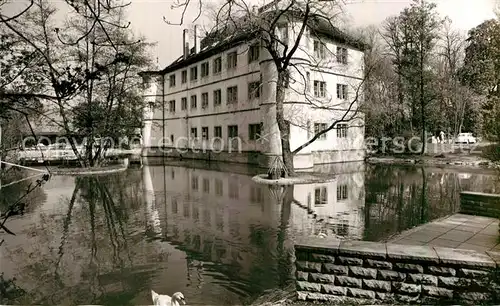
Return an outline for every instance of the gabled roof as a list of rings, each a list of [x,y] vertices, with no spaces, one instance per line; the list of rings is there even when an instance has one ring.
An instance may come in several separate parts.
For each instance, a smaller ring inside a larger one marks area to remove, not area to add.
[[[251,27],[251,24],[245,23],[243,18],[241,24],[246,25],[238,28],[226,26],[224,29],[211,32],[206,37],[201,40],[199,53],[194,53],[194,48],[190,49],[190,53],[186,59],[181,56],[165,68],[159,71],[145,71],[140,74],[166,74],[185,67],[208,58],[236,46],[245,41],[252,39],[256,35],[258,30]],[[347,34],[331,24],[327,18],[312,15],[308,22],[308,26],[313,34],[325,36],[335,41],[359,50],[363,51],[368,47],[365,43]],[[264,19],[266,15],[273,16],[278,12],[274,11],[269,11],[262,14]],[[294,15],[300,15],[302,12],[289,12]]]

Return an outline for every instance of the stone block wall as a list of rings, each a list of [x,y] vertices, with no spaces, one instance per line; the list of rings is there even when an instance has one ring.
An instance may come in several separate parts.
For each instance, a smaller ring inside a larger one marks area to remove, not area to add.
[[[492,194],[476,192],[460,192],[460,212],[466,214],[476,215],[488,217],[499,218],[500,216],[500,194]]]
[[[338,241],[325,238],[311,238],[307,242],[295,244],[296,268],[296,288],[299,300],[321,301],[328,303],[372,303],[377,301],[387,303],[401,302],[405,303],[439,303],[447,301],[466,301],[477,303],[490,298],[491,281],[500,261],[500,253],[487,252],[420,246],[413,246],[357,241]]]
[[[164,157],[211,161],[216,162],[227,162],[248,164],[258,166],[264,169],[273,162],[274,157],[263,154],[258,151],[251,151],[231,152],[225,151],[219,152],[215,152],[208,150],[204,151],[200,149],[196,150],[186,149],[177,150],[174,148],[169,148],[149,147],[143,149],[142,156],[147,157]],[[329,164],[364,161],[365,154],[365,150],[333,150],[329,151],[316,151],[311,154],[299,154],[295,156],[294,163],[298,171],[303,169],[312,170],[315,165],[325,165]]]
[[[265,163],[265,157],[260,152],[252,151],[232,152],[230,153],[225,151],[221,152],[213,152],[209,150],[199,150],[195,151],[188,149],[177,150],[174,148],[148,148],[143,152],[143,156],[152,157],[165,157],[190,160],[202,160],[216,162],[225,162],[249,164],[258,166]]]

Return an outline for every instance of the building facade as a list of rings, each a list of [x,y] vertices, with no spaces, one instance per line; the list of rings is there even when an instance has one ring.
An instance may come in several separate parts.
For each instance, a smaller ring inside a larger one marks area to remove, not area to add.
[[[168,156],[258,164],[266,168],[276,155],[281,156],[281,140],[276,118],[276,86],[277,72],[275,63],[266,49],[262,47],[259,41],[244,33],[237,33],[215,41],[209,37],[200,41],[195,28],[193,38],[184,29],[183,56],[163,70],[143,73],[146,105],[143,134],[144,156]],[[291,59],[285,91],[284,114],[290,125],[290,143],[292,151],[308,141],[320,131],[335,123],[335,127],[296,154],[293,163],[297,169],[310,169],[316,164],[363,160],[365,155],[364,144],[364,119],[358,108],[362,98],[361,86],[364,75],[363,46],[335,28],[323,29],[308,29],[300,40],[299,47]],[[291,47],[296,42],[301,22],[292,22],[288,21],[278,24],[277,31],[280,40]],[[190,49],[190,40],[195,44]]]

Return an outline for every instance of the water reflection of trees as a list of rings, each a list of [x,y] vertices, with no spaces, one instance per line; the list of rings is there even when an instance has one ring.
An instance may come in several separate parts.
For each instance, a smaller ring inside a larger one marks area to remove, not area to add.
[[[255,261],[251,266],[248,282],[258,285],[253,288],[255,298],[263,291],[274,288],[282,288],[287,286],[291,280],[292,270],[292,254],[293,246],[290,235],[290,226],[291,206],[294,200],[294,186],[281,186],[258,186],[268,191],[271,202],[267,205],[273,205],[280,208],[280,216],[277,228],[271,228],[264,226],[254,225],[250,225],[249,242],[260,252],[254,257]]]
[[[44,212],[40,213],[40,221],[27,230],[26,241],[22,242],[14,248],[7,248],[6,256],[13,266],[18,268],[15,275],[26,293],[22,296],[7,301],[10,303],[33,304],[129,304],[138,293],[147,289],[150,276],[154,269],[146,265],[134,265],[132,258],[137,250],[129,245],[139,243],[143,238],[139,236],[131,236],[130,232],[142,230],[143,221],[135,217],[129,212],[139,209],[142,203],[140,172],[130,171],[125,174],[107,176],[75,177],[75,186],[71,195],[59,204],[64,207],[65,214],[61,216]]]
[[[478,174],[468,174],[438,169],[418,167],[389,167],[385,165],[376,165],[368,167],[366,175],[366,223],[364,240],[381,240],[401,231],[427,222],[434,219],[459,211],[460,205],[460,191],[467,190],[490,192],[499,188],[494,176]]]

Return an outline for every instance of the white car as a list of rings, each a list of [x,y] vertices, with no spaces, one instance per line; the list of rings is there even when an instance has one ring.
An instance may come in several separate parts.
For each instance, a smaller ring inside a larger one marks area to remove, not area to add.
[[[476,137],[473,136],[472,133],[459,133],[455,141],[455,143],[475,144],[477,141]]]

